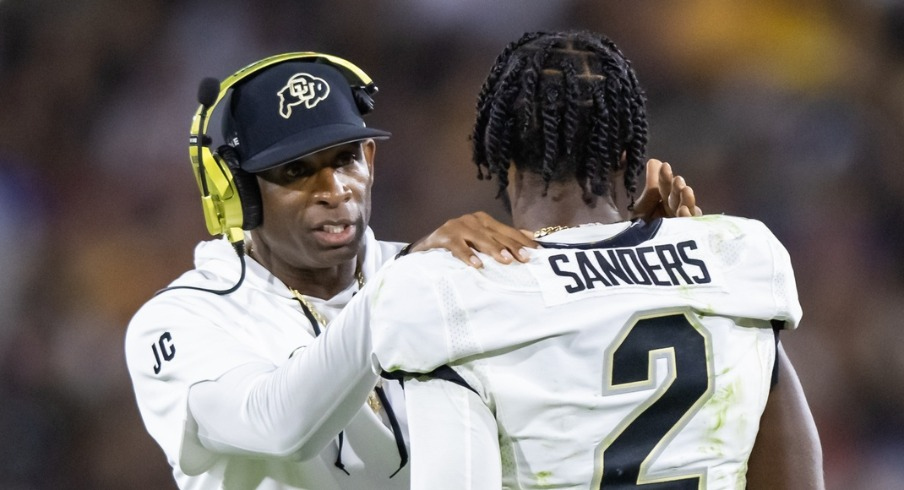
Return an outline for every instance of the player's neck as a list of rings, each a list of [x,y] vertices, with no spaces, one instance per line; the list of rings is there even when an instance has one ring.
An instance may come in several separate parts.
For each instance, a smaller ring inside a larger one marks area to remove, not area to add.
[[[571,227],[589,223],[601,223],[606,224],[624,221],[625,217],[621,214],[611,198],[593,195],[590,203],[584,202],[584,194],[577,181],[566,183],[551,183],[544,197],[543,192],[545,185],[530,183],[521,185],[516,192],[510,193],[513,223],[518,229],[537,230],[547,227]]]

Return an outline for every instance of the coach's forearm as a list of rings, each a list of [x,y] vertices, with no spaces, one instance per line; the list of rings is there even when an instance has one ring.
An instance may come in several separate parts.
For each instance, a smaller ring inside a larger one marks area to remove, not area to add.
[[[211,450],[222,453],[247,453],[307,459],[314,457],[346,426],[362,406],[376,379],[370,368],[371,339],[364,321],[334,323],[310,345],[295,352],[285,364],[279,367],[263,364],[245,364],[227,373],[215,381],[199,383],[190,389],[189,408],[199,427],[198,434],[203,445]]]

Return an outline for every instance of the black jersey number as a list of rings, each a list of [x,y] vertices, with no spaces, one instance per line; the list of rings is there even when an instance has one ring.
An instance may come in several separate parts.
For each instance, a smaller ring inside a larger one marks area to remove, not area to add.
[[[708,335],[691,312],[683,312],[671,315],[640,318],[627,327],[620,340],[606,351],[608,378],[604,383],[604,394],[622,393],[627,391],[648,390],[655,386],[654,365],[658,359],[665,359],[670,367],[667,378],[644,404],[637,408],[613,434],[601,443],[597,462],[601,464],[599,488],[613,489],[664,490],[700,489],[702,473],[686,469],[675,475],[658,475],[654,478],[647,474],[647,468],[690,417],[712,394],[711,346]]]

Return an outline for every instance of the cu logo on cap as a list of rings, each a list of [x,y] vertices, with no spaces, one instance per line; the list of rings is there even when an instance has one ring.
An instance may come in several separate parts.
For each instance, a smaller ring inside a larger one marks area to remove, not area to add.
[[[320,78],[311,75],[307,73],[297,73],[290,78],[287,83],[278,93],[280,100],[280,114],[283,118],[287,119],[291,116],[294,106],[298,105],[303,103],[306,108],[310,109],[315,107],[318,103],[326,98],[330,92],[330,87],[326,81]]]

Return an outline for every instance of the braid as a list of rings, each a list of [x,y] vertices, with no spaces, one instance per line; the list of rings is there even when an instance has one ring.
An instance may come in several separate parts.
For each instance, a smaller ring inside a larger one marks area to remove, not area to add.
[[[477,99],[477,117],[472,134],[473,156],[480,178],[486,168],[487,177],[498,176],[499,195],[505,195],[509,162],[540,174],[548,186],[550,182],[577,179],[585,190],[584,199],[589,203],[593,196],[614,192],[610,176],[621,167],[622,154],[625,160],[624,184],[633,202],[645,157],[648,127],[645,110],[645,98],[630,63],[612,41],[602,36],[584,31],[558,33],[540,32],[528,33],[506,47],[498,57]]]
[[[648,127],[645,110],[645,104],[642,97],[635,97],[632,101],[632,132],[630,141],[628,143],[626,169],[624,175],[624,185],[632,199],[629,209],[633,209],[633,197],[637,190],[637,183],[641,176],[641,172],[645,156],[645,150],[647,142],[647,133]]]
[[[617,123],[623,122],[625,127],[613,132],[621,143],[617,148],[613,145],[614,157],[616,164],[625,151],[626,162],[623,182],[631,200],[629,208],[633,206],[633,197],[637,190],[637,182],[642,171],[647,139],[647,124],[645,108],[645,97],[629,60],[627,60],[616,45],[610,40],[606,39],[602,44],[606,49],[599,54],[606,56],[605,70],[610,80],[614,80],[618,87],[618,94],[613,100],[620,113],[615,119]],[[618,57],[613,57],[610,53],[614,53]]]
[[[606,184],[605,177],[612,163],[607,159],[611,132],[609,123],[610,112],[605,100],[604,88],[597,86],[593,89],[592,98],[595,115],[592,119],[592,125],[589,139],[587,163],[583,168],[589,187],[590,194],[602,195]],[[591,195],[584,195],[585,201],[591,199]]]
[[[525,71],[523,77],[522,95],[521,96],[523,100],[533,100],[535,96],[537,84],[540,77],[539,70],[533,66],[529,66]],[[518,134],[522,135],[529,131],[531,123],[534,119],[534,104],[521,104],[521,111],[517,114],[519,123],[518,128]]]
[[[518,40],[509,44],[497,57],[494,65],[479,93],[477,100],[477,118],[471,138],[473,147],[474,161],[478,162],[478,179],[484,179],[481,168],[486,165],[486,150],[481,142],[487,127],[490,112],[486,110],[489,100],[496,88],[499,78],[508,65],[509,59],[514,51],[521,46],[536,39],[541,33],[526,33]],[[491,174],[486,177],[491,178]]]
[[[607,139],[611,144],[606,147],[606,153],[603,158],[606,169],[613,168],[617,163],[621,153],[620,140],[621,133],[622,111],[619,102],[621,98],[620,85],[620,81],[607,64],[606,69],[606,79],[604,87],[605,101],[606,107],[612,108],[609,114]]]
[[[511,79],[505,79],[498,89],[499,97],[494,100],[490,109],[487,134],[488,170],[491,175],[496,174],[498,178],[499,192],[501,193],[508,184],[507,168],[511,157],[511,144],[513,129],[513,124],[510,114],[510,103],[517,95],[518,87],[512,84]],[[520,71],[520,63],[515,66],[513,71]]]
[[[486,125],[486,164],[489,175],[496,175],[499,188],[497,197],[503,193],[508,184],[508,176],[507,171],[511,155],[511,143],[514,132],[514,121],[511,116],[511,107],[520,89],[515,82],[519,77],[525,62],[524,60],[516,60],[510,71],[509,76],[503,79],[496,90],[497,97],[490,101],[489,116]]]
[[[541,171],[544,181],[548,184],[552,179],[559,150],[559,145],[557,100],[559,95],[558,90],[554,87],[546,87],[541,109],[542,127],[544,150]]]
[[[565,108],[563,132],[565,137],[564,145],[567,156],[572,153],[572,147],[575,141],[575,135],[578,124],[578,113],[576,106],[579,100],[579,88],[576,70],[571,60],[563,60],[561,67],[563,73],[566,91],[565,95],[568,101]]]
[[[644,161],[646,157],[645,152],[647,141],[648,123],[646,118],[645,97],[643,93],[638,90],[631,99],[631,110],[632,133],[628,145],[626,170],[624,176],[624,184],[632,199],[629,209],[633,209],[633,197],[637,190],[637,183],[640,178]],[[634,86],[639,86],[636,76],[631,70],[631,80]]]

